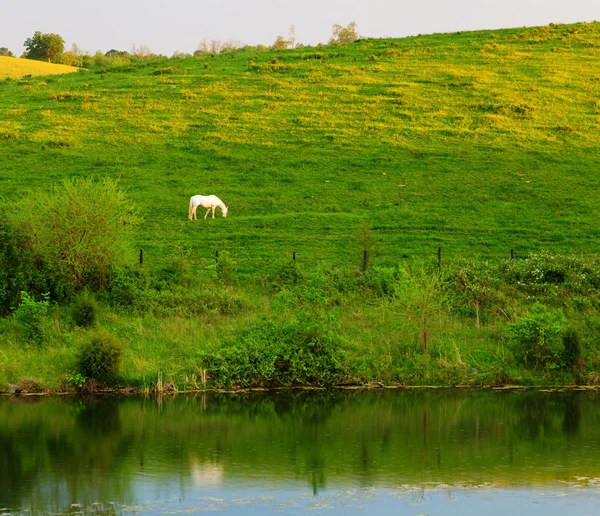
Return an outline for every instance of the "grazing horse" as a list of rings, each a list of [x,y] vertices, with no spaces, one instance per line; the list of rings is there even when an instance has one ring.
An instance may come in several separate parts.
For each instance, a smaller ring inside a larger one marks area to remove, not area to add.
[[[228,208],[217,196],[213,195],[206,196],[196,195],[190,198],[189,211],[189,219],[192,220],[196,219],[196,210],[198,206],[207,209],[204,219],[208,218],[208,212],[212,210],[212,218],[215,219],[215,208],[219,207],[221,210],[223,218],[227,216]]]

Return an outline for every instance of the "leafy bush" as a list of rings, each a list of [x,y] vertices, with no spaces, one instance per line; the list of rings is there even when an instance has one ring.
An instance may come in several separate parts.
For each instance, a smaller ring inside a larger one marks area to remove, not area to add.
[[[48,294],[42,295],[42,301],[37,301],[25,291],[21,291],[21,303],[14,313],[14,318],[18,321],[22,328],[23,334],[26,340],[37,344],[41,344],[49,337],[50,333],[51,320],[48,314],[49,306]]]
[[[27,245],[26,239],[16,229],[5,222],[1,220],[0,225],[0,314],[6,315],[16,307],[21,299],[21,292],[28,289],[34,274],[35,265],[32,254]]]
[[[558,368],[562,366],[563,350],[563,345],[558,337],[566,321],[562,310],[550,312],[546,306],[536,303],[529,312],[514,323],[509,323],[507,327],[508,336],[514,346],[515,356],[526,365],[548,369]]]
[[[90,379],[94,379],[104,386],[110,386],[115,384],[119,376],[119,371],[122,352],[122,345],[119,339],[115,336],[101,329],[89,337],[84,343],[79,352],[78,359],[78,373],[82,376]]]
[[[343,378],[346,361],[341,349],[341,340],[338,333],[338,322],[335,308],[330,308],[326,286],[326,278],[320,274],[313,274],[306,282],[291,289],[282,290],[275,301],[275,307],[278,317],[258,323],[220,350],[204,353],[201,358],[201,366],[207,369],[214,385],[234,385],[245,386],[257,384],[267,386],[306,384],[332,385]]]
[[[7,215],[9,219],[25,237],[36,258],[46,264],[47,273],[53,276],[54,282],[67,285],[75,291],[84,288],[101,289],[108,285],[110,277],[110,265],[124,263],[127,250],[129,229],[138,221],[135,212],[113,180],[108,179],[76,178],[55,185],[49,192],[31,192],[9,207]],[[40,196],[45,200],[42,204],[39,200]]]
[[[270,279],[271,283],[275,288],[280,289],[296,285],[303,280],[303,275],[295,260],[291,260],[280,263]]]
[[[579,333],[576,329],[571,327],[566,330],[562,335],[563,353],[563,361],[566,368],[573,369],[581,366],[582,358],[582,346],[581,337]]]
[[[346,360],[340,349],[339,340],[331,334],[322,334],[316,329],[297,323],[278,323],[274,321],[265,321],[256,324],[246,332],[240,335],[233,342],[214,352],[202,352],[200,360],[201,367],[207,370],[213,386],[238,386],[242,387],[260,385],[267,387],[314,384],[323,385],[333,385],[344,378]]]
[[[85,328],[89,328],[95,325],[98,310],[98,306],[96,300],[88,291],[84,291],[77,296],[73,305],[71,308],[71,315],[76,325]]]

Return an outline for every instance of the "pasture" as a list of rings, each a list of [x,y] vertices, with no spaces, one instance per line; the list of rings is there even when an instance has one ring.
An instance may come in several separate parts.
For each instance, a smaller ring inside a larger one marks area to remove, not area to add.
[[[600,213],[597,200],[600,131],[599,24],[585,24],[362,41],[343,47],[329,46],[265,52],[244,51],[128,67],[0,83],[0,137],[4,151],[0,157],[0,175],[3,196],[16,196],[25,188],[46,186],[65,177],[94,175],[116,177],[143,212],[145,221],[135,242],[155,262],[182,243],[198,260],[211,259],[216,249],[228,249],[246,272],[252,273],[274,258],[290,257],[293,250],[304,263],[359,263],[363,256],[355,235],[362,221],[371,227],[376,237],[380,263],[395,263],[406,258],[433,257],[439,245],[447,256],[506,257],[513,247],[519,255],[546,248],[563,252],[599,252]],[[187,200],[196,193],[219,195],[231,209],[228,218],[191,224],[187,218]]]
[[[292,351],[318,326],[333,351],[353,359],[345,372],[324,370],[361,381],[382,380],[416,384],[546,382],[559,356],[543,357],[545,371],[523,369],[523,361],[506,346],[506,324],[527,316],[549,325],[571,323],[582,327],[586,377],[579,381],[595,383],[600,362],[596,319],[598,262],[588,264],[570,257],[582,255],[593,260],[600,251],[599,175],[600,147],[600,23],[594,23],[358,41],[348,46],[322,46],[263,52],[248,48],[218,55],[157,61],[64,75],[0,81],[0,193],[9,202],[30,189],[44,189],[65,178],[92,177],[115,178],[144,217],[133,237],[130,261],[135,263],[143,249],[143,271],[167,266],[153,285],[142,286],[126,313],[105,306],[100,324],[125,344],[124,379],[148,387],[158,371],[186,386],[219,354],[222,342],[276,361],[283,336]],[[6,319],[0,329],[9,345],[0,362],[0,384],[35,375],[54,385],[71,369],[74,350],[83,337],[59,312],[52,325],[54,344],[49,353],[24,351],[18,325]],[[273,272],[294,254],[304,273],[323,268],[333,272],[324,288],[317,276],[279,298],[272,289]],[[443,265],[454,258],[474,259],[482,268],[475,271],[461,265],[451,271],[455,289],[452,307],[424,294],[443,292],[436,275],[427,276],[419,263],[437,263],[437,249],[441,246]],[[188,220],[191,195],[217,195],[228,208],[227,218]],[[360,277],[365,241],[373,250],[370,263],[384,267],[371,278]],[[513,248],[517,259],[500,274],[486,265],[509,257]],[[542,308],[526,315],[534,300],[565,311],[567,318]],[[545,283],[541,270],[553,272],[559,283]],[[288,317],[262,328],[257,320]],[[418,265],[406,275],[392,267]],[[132,276],[121,280],[121,293],[131,286]],[[322,316],[333,309],[338,327]],[[215,252],[221,253],[221,270],[215,270]],[[582,359],[578,351],[562,365]],[[315,292],[324,304],[313,309]],[[530,261],[518,259],[548,250]],[[433,334],[427,348],[423,331]],[[222,384],[234,381],[224,371]],[[203,291],[189,289],[197,282]]]

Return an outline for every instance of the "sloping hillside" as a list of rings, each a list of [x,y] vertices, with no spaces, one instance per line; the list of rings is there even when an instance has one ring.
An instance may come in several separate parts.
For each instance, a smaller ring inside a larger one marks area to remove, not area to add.
[[[248,49],[228,54],[132,66],[40,80],[34,78],[0,83],[0,138],[4,151],[0,156],[0,177],[3,195],[12,196],[31,186],[45,186],[62,178],[77,175],[108,175],[119,178],[146,217],[137,244],[146,250],[147,259],[157,261],[181,244],[199,260],[211,261],[216,249],[229,249],[245,272],[261,270],[274,258],[288,256],[295,250],[303,262],[359,262],[362,255],[355,236],[362,221],[371,227],[378,243],[379,263],[395,263],[407,257],[433,257],[439,245],[447,256],[506,256],[514,247],[518,255],[545,248],[562,251],[600,252],[598,194],[600,151],[600,23],[522,29],[434,35],[399,39],[363,40],[347,46],[326,46],[260,53]],[[188,222],[186,205],[193,194],[218,194],[230,207],[227,220]]]
[[[44,62],[33,60],[16,58],[12,57],[0,56],[0,80],[8,78],[17,79],[27,76],[51,75],[71,73],[78,71],[75,67]]]

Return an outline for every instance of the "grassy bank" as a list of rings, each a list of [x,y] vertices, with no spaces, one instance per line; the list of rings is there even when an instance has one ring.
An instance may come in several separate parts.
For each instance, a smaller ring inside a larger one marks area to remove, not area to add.
[[[65,75],[0,81],[0,182],[5,205],[19,203],[24,192],[34,187],[42,198],[58,180],[95,177],[115,181],[141,216],[113,267],[91,290],[99,305],[98,324],[123,344],[122,383],[150,389],[159,375],[179,388],[196,383],[245,384],[366,382],[455,384],[595,382],[595,275],[600,225],[597,197],[600,140],[599,23],[359,41],[350,45],[261,52],[249,48],[219,55],[138,63]],[[80,262],[74,267],[69,288],[28,280],[31,308],[47,316],[46,344],[32,345],[24,322],[13,315],[20,299],[12,304],[1,324],[0,384],[4,388],[28,376],[47,388],[74,382],[76,353],[93,330],[83,330],[74,324],[69,308],[87,281]],[[229,207],[229,217],[191,223],[187,218],[188,200],[193,194],[217,194]],[[529,318],[548,333],[548,356],[522,349]],[[539,279],[534,271],[542,252],[563,264],[558,279]],[[570,325],[581,333],[582,351],[576,361],[564,351]],[[514,248],[516,264],[531,264],[524,280],[505,262]],[[362,272],[363,248],[372,247],[370,272]],[[229,270],[215,266],[215,251],[229,258]],[[294,251],[301,277],[286,269]],[[435,272],[437,248],[442,247],[442,274]],[[145,259],[140,273],[136,267],[140,248]],[[475,271],[458,273],[465,259]],[[240,371],[227,370],[223,364],[237,361]],[[256,366],[259,375],[235,376]],[[37,305],[50,290],[48,309]],[[62,259],[76,242],[54,255]]]
[[[64,389],[81,387],[86,378],[80,374],[80,352],[91,339],[109,335],[118,345],[121,352],[120,368],[111,386],[131,386],[144,390],[185,390],[218,387],[222,388],[364,384],[376,382],[388,385],[504,385],[597,384],[600,353],[598,308],[600,279],[599,261],[544,253],[524,259],[490,263],[458,260],[440,270],[423,265],[388,267],[373,266],[370,270],[321,268],[307,272],[290,262],[253,282],[239,281],[230,264],[227,273],[172,267],[153,273],[127,274],[127,280],[99,295],[95,324],[78,326],[76,304],[48,306],[40,319],[6,318],[1,322],[0,386],[6,390]],[[46,328],[43,339],[30,338],[31,325]],[[22,378],[30,378],[37,387],[22,385]]]

